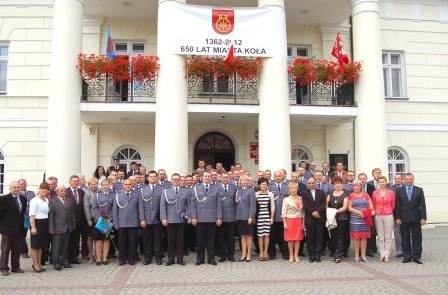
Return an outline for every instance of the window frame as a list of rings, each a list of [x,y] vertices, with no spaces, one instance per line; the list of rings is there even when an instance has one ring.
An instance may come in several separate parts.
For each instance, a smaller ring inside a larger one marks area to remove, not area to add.
[[[141,40],[125,40],[115,39],[117,40],[113,40],[113,46],[115,55],[135,56],[138,55],[142,54],[146,54],[147,49],[146,42],[147,41]],[[134,52],[133,49],[133,45],[135,45],[136,44],[143,45],[143,51],[141,52]],[[118,44],[126,44],[127,48],[127,50],[126,51],[122,50],[116,50],[116,45]]]
[[[300,57],[310,59],[312,56],[312,47],[311,45],[303,44],[288,44],[287,47],[287,62],[289,66],[295,58]],[[297,54],[297,50],[299,49],[303,49],[307,50],[307,55],[305,56],[298,56]],[[288,50],[291,48],[292,55],[288,55]]]
[[[409,157],[407,153],[403,148],[395,146],[392,146],[387,148],[387,161],[388,177],[390,182],[393,182],[393,176],[397,174],[402,174],[403,178],[406,172],[410,171],[410,164]],[[390,151],[397,151],[403,156],[403,160],[390,159],[389,154]],[[404,171],[402,172],[397,172],[396,165],[398,165],[399,164],[404,164]],[[391,164],[392,166],[392,172],[389,167]]]
[[[384,86],[384,93],[385,99],[392,100],[408,100],[407,93],[407,83],[406,66],[405,55],[404,51],[382,50],[381,61],[382,61],[383,79],[386,83]],[[401,77],[400,90],[399,96],[393,96],[393,90],[392,69],[399,69]],[[391,59],[391,55],[399,55],[400,59],[400,64],[392,64]],[[383,58],[385,54],[386,55],[387,60],[385,64]]]
[[[6,65],[6,76],[5,74],[6,79],[5,84],[5,88],[4,90],[0,89],[0,95],[4,95],[7,94],[8,88],[8,71],[9,57],[10,55],[9,50],[10,44],[7,42],[1,42],[0,40],[0,46],[6,46],[7,50],[7,55],[4,56],[0,55],[0,63],[5,63]]]
[[[120,166],[126,165],[126,172],[129,172],[130,170],[130,163],[135,161],[138,164],[144,165],[144,159],[143,154],[137,147],[130,145],[122,145],[115,150],[111,158],[118,157],[120,158]],[[132,149],[136,151],[136,153],[138,153],[140,157],[140,160],[136,160],[132,159],[129,158],[125,160],[121,159],[118,155],[124,150],[127,150],[125,149]]]
[[[295,171],[296,171],[299,166],[299,163],[303,161],[304,161],[308,163],[312,162],[314,157],[310,149],[307,147],[303,145],[293,145],[291,148],[291,169],[295,164],[295,168],[297,168],[292,170]],[[300,149],[307,154],[309,159],[305,159],[301,158],[297,159],[293,159],[293,150],[296,149]]]

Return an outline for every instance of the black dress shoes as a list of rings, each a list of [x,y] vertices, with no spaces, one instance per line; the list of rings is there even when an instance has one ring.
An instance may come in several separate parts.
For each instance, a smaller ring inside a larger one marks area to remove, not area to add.
[[[125,261],[119,261],[119,265],[118,263],[119,266],[124,266],[125,265]]]
[[[214,266],[218,265],[216,264],[218,263],[214,260],[210,261],[207,263]]]
[[[169,266],[174,264],[174,261],[172,260],[170,260],[166,262],[165,266]]]
[[[314,261],[320,263],[321,262],[321,258],[319,257],[318,257],[314,259]]]
[[[57,271],[61,271],[62,269],[62,267],[60,266],[54,266],[54,269]]]
[[[64,264],[64,266],[62,267],[67,268],[72,268],[74,267],[70,264]]]
[[[194,264],[198,266],[199,265],[205,264],[203,263],[205,262],[198,261]]]
[[[225,262],[226,261],[226,257],[222,256],[224,257],[222,257],[217,261],[220,262]]]
[[[19,268],[19,269],[12,270],[11,272],[14,273],[24,273],[25,271]]]
[[[27,259],[31,257],[26,253],[24,253],[20,256],[22,256],[22,258]]]
[[[374,254],[370,252],[367,252],[366,255],[370,257],[374,257]]]
[[[178,259],[177,264],[184,266],[185,264],[184,260],[179,260]]]
[[[309,263],[310,261],[311,263],[315,261],[315,259],[310,257],[309,259]]]
[[[413,261],[417,264],[423,264],[423,262],[419,259],[413,259]]]
[[[80,263],[79,259],[73,259],[71,262],[71,264],[80,264]]]
[[[131,265],[135,265],[135,261],[128,261],[128,264]]]
[[[235,262],[235,258],[234,257],[230,257],[227,259],[231,262]]]
[[[162,259],[159,257],[158,256],[155,260],[157,265],[162,265]]]
[[[402,263],[407,263],[411,262],[411,259],[409,258],[404,258],[402,261]]]

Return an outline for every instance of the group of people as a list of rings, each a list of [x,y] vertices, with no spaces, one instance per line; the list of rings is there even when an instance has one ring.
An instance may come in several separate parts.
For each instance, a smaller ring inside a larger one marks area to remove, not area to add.
[[[299,262],[301,256],[305,256],[303,244],[306,243],[309,262],[320,262],[327,249],[333,262],[340,263],[348,254],[350,243],[353,242],[355,262],[367,262],[366,256],[374,256],[378,243],[379,261],[388,263],[391,258],[392,241],[394,235],[397,255],[405,263],[413,261],[421,265],[422,243],[421,225],[426,223],[426,208],[423,190],[414,185],[414,176],[410,173],[396,175],[390,185],[379,168],[372,169],[372,180],[368,181],[366,173],[359,173],[356,181],[354,171],[345,171],[343,163],[337,163],[335,171],[329,171],[327,162],[322,164],[322,170],[316,170],[316,163],[301,163],[288,181],[286,170],[270,171],[258,171],[255,178],[237,163],[227,172],[220,162],[213,167],[200,160],[194,174],[183,176],[174,172],[169,181],[165,169],[146,171],[145,167],[132,163],[128,174],[116,162],[106,170],[103,166],[98,166],[92,177],[87,179],[81,175],[70,176],[68,187],[59,185],[56,177],[50,177],[40,185],[37,194],[29,191],[25,180],[13,181],[10,186],[10,193],[0,197],[0,223],[1,245],[0,270],[5,277],[11,272],[22,273],[19,258],[28,256],[27,232],[30,231],[30,246],[34,273],[44,272],[45,261],[50,260],[55,270],[59,271],[81,262],[80,257],[98,265],[107,265],[110,257],[114,257],[118,249],[118,265],[134,265],[141,257],[144,265],[154,262],[161,266],[166,255],[166,267],[175,264],[185,265],[184,256],[190,251],[197,251],[196,266],[206,263],[217,266],[216,255],[220,262],[235,261],[235,236],[240,237],[241,261],[250,262],[255,248],[259,261],[274,260],[278,255],[291,262]],[[11,255],[11,268],[7,265]]]

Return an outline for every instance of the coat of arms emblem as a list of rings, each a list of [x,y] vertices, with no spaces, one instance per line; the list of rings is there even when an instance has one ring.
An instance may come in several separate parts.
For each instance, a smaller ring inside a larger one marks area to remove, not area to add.
[[[212,12],[212,24],[213,28],[216,33],[224,35],[228,34],[232,32],[234,28],[234,12],[233,10],[229,10],[213,9]]]

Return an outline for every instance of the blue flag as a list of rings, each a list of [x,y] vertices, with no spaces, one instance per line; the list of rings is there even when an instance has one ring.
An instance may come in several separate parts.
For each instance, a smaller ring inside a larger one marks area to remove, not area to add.
[[[106,36],[106,57],[110,59],[113,59],[115,55],[114,50],[112,38],[110,29],[108,26]]]

